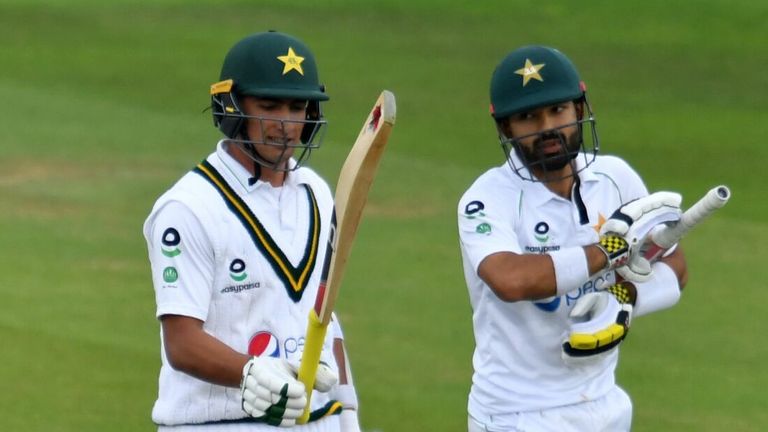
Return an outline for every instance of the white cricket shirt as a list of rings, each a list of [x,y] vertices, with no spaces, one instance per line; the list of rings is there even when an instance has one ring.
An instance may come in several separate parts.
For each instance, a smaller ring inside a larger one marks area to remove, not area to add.
[[[476,346],[473,357],[474,374],[468,404],[469,413],[478,420],[486,422],[492,417],[495,425],[503,425],[503,416],[511,413],[561,406],[597,398],[607,393],[614,385],[614,372],[618,357],[615,352],[601,363],[579,368],[568,367],[561,359],[561,346],[568,332],[568,315],[578,297],[602,285],[603,281],[585,280],[582,286],[562,296],[538,301],[503,302],[478,276],[477,269],[483,259],[493,253],[505,251],[521,254],[538,254],[597,242],[599,226],[623,203],[648,194],[639,175],[623,160],[612,156],[598,156],[596,160],[579,174],[580,186],[569,201],[549,192],[544,184],[522,180],[507,164],[491,169],[479,177],[461,198],[458,207],[458,224],[465,277],[473,313],[473,323]],[[579,167],[584,165],[581,155],[575,159]]]
[[[226,142],[219,142],[217,150],[158,199],[144,225],[157,303],[156,315],[176,314],[196,318],[204,322],[204,330],[236,351],[253,355],[281,357],[298,364],[303,350],[308,314],[314,303],[323,265],[334,199],[328,186],[313,170],[303,167],[288,173],[284,186],[276,188],[262,181],[249,185],[250,173],[225,151]],[[239,389],[214,385],[173,369],[168,363],[163,345],[158,398],[153,409],[153,422],[162,425],[190,424],[247,417],[242,409]],[[328,331],[322,358],[334,371],[337,367],[331,351],[334,331]],[[320,408],[330,400],[326,394],[315,392],[312,398],[312,410]],[[253,430],[275,430],[267,425],[254,423]]]

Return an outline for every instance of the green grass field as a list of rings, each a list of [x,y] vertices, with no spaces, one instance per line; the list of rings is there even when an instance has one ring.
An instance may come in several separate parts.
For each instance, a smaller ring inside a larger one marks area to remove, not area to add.
[[[768,206],[765,201],[768,67],[768,4],[759,0],[641,1],[474,1],[463,5],[427,0],[214,1],[148,0],[0,0],[0,187],[0,431],[149,431],[159,365],[159,331],[141,226],[156,197],[211,150],[219,136],[204,110],[226,49],[245,34],[272,28],[298,35],[312,47],[332,100],[324,107],[330,126],[323,147],[310,162],[333,185],[344,157],[374,99],[384,87],[398,95],[398,121],[372,192],[339,302],[361,402],[361,418],[365,431],[466,431],[466,398],[471,378],[471,314],[460,264],[454,207],[460,195],[482,171],[503,161],[488,113],[488,84],[493,67],[511,48],[531,42],[558,46],[574,60],[588,85],[604,153],[622,155],[641,172],[650,188],[682,191],[687,206],[711,187],[724,182],[733,189],[732,203],[684,241],[691,277],[682,302],[674,309],[638,319],[624,348],[617,378],[635,400],[634,431],[768,431],[766,281],[760,270],[768,257]]]

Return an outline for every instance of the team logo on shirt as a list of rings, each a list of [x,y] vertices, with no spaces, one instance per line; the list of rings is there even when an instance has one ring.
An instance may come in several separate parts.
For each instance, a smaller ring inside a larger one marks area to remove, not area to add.
[[[476,232],[480,234],[490,234],[492,230],[490,224],[484,222],[476,226]]]
[[[251,339],[248,346],[248,354],[259,357],[263,356],[274,357],[280,357],[280,343],[276,336],[267,331],[259,331]]]
[[[170,267],[166,267],[163,271],[163,280],[167,283],[172,283],[177,281],[178,279],[178,272],[175,267],[169,266]]]
[[[175,228],[170,227],[165,230],[161,238],[161,244],[162,242],[161,250],[164,255],[171,258],[178,256],[181,252],[178,246],[181,242],[180,235]]]
[[[607,220],[603,215],[602,213],[598,213],[598,220],[597,224],[592,226],[593,229],[599,234],[601,229],[603,225]]]
[[[232,261],[229,267],[230,276],[233,280],[237,282],[241,282],[246,279],[248,275],[245,270],[246,270],[246,266],[244,261],[238,258]]]

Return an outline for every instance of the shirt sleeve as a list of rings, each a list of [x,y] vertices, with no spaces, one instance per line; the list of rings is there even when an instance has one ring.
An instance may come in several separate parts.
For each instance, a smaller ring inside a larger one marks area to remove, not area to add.
[[[460,199],[458,207],[458,223],[459,235],[462,249],[472,268],[477,271],[482,260],[493,253],[504,252],[522,253],[514,226],[517,216],[507,203],[480,191],[473,187]],[[516,202],[517,197],[510,197]]]
[[[214,280],[214,256],[213,247],[200,221],[188,207],[176,201],[171,201],[157,211],[148,225],[147,242],[157,306],[156,314],[157,318],[169,314],[187,316],[206,321],[208,313]]]

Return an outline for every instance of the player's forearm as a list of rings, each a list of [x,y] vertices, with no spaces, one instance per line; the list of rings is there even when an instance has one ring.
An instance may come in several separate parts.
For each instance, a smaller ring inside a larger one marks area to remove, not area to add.
[[[237,352],[202,329],[202,325],[199,321],[184,317],[176,317],[177,319],[163,318],[164,342],[166,350],[166,356],[172,367],[177,370],[207,382],[228,387],[239,387],[243,367],[248,360],[248,356]]]
[[[556,263],[563,258],[547,254],[516,254],[509,252],[496,253],[486,257],[480,265],[478,271],[479,275],[492,289],[500,299],[511,302],[525,300],[535,300],[547,298],[570,290],[587,281],[589,277],[604,269],[606,265],[606,256],[596,245],[590,245],[583,248],[579,247],[572,248],[566,254],[573,258],[566,258],[578,261],[573,263],[566,262]],[[583,271],[572,278],[572,282],[565,282],[562,275],[558,278],[558,272],[571,267],[583,267]],[[569,286],[557,287],[559,278],[561,283]]]
[[[674,252],[667,256],[658,260],[668,265],[674,271],[679,283],[679,289],[682,290],[686,285],[688,277],[687,265],[683,251],[679,243]]]
[[[508,252],[502,252],[490,255],[483,260],[478,269],[479,275],[501,300],[509,302],[542,299],[556,295],[556,282],[551,259],[546,255],[522,254],[516,254]]]

